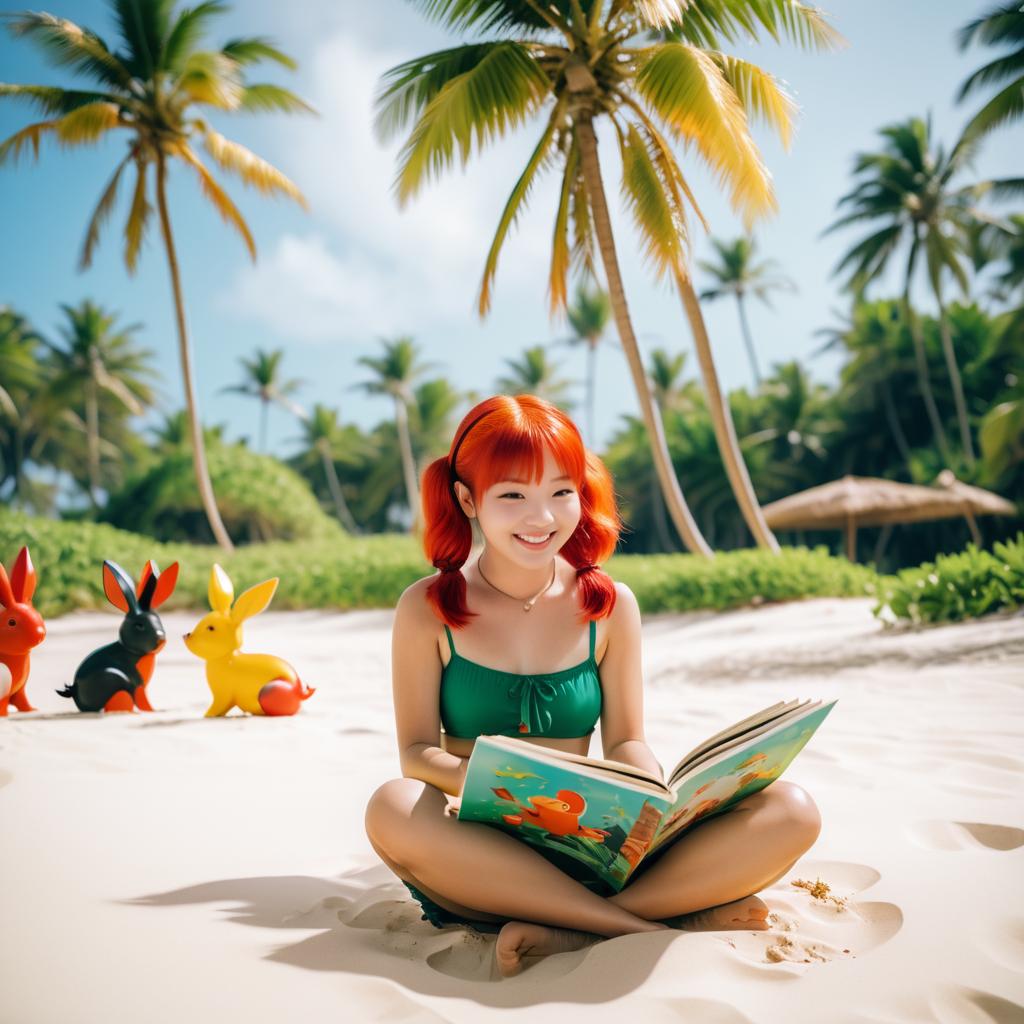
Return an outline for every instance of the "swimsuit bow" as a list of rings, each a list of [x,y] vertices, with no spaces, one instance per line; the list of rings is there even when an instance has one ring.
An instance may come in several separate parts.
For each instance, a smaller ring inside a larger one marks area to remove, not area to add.
[[[540,703],[553,701],[557,695],[556,685],[541,677],[533,676],[524,676],[517,680],[507,691],[510,698],[520,697],[520,731],[530,733],[546,731],[550,728],[553,720],[551,711]]]

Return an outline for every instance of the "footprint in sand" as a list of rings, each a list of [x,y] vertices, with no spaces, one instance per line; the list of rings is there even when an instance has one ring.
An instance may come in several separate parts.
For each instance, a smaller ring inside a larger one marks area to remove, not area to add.
[[[1024,1019],[1024,1006],[992,993],[960,985],[948,985],[929,997],[929,1005],[935,1020],[942,1024],[960,1024],[964,1022],[983,1021],[998,1024],[1016,1024]]]
[[[1015,827],[992,824],[943,820],[926,820],[907,825],[907,832],[912,841],[929,850],[952,851],[983,848],[998,851],[1014,850],[1024,845],[1024,830]]]
[[[1019,974],[1024,973],[1024,917],[1007,917],[994,922],[974,936],[974,942],[991,960],[1003,967]]]
[[[769,931],[737,932],[721,937],[759,977],[771,973],[777,976],[800,977],[811,965],[864,955],[891,939],[902,927],[903,917],[898,907],[890,903],[859,900],[858,895],[875,884],[881,876],[878,871],[867,865],[835,861],[802,861],[784,878],[758,894],[770,906]],[[794,886],[799,881],[809,885]]]

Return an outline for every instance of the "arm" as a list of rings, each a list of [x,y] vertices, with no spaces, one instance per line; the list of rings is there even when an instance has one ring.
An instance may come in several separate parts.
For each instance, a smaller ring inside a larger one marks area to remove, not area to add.
[[[603,757],[608,760],[616,760],[649,771],[664,780],[664,772],[646,742],[643,725],[641,638],[641,618],[638,602],[629,587],[622,583],[616,583],[617,596],[615,606],[609,619],[608,643],[600,667],[603,696],[602,701],[601,731],[603,742]]]
[[[440,747],[439,693],[442,666],[436,643],[437,619],[424,595],[431,578],[426,578],[407,588],[397,603],[392,635],[392,672],[393,698],[400,763],[403,776],[422,780],[452,796],[460,796],[463,787],[468,759],[451,754]]]

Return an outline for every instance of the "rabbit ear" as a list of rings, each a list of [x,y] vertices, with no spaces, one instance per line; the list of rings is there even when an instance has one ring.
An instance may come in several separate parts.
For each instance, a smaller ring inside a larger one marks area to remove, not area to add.
[[[0,606],[6,608],[10,608],[16,603],[4,565],[0,564]]]
[[[137,591],[139,607],[144,610],[149,610],[152,606],[152,601],[159,577],[155,564],[150,560],[143,569],[144,577],[138,584]]]
[[[106,559],[103,564],[103,574],[104,592],[108,600],[121,611],[131,613],[138,611],[138,603],[135,596],[133,583],[130,577],[117,563]]]
[[[151,560],[147,560],[144,566],[137,585],[136,594],[141,599],[143,591],[148,580],[153,573],[159,573],[158,566]]]
[[[24,603],[29,603],[36,587],[37,579],[37,574],[31,560],[27,546],[23,546],[15,561],[10,577],[11,590],[15,600]]]
[[[266,608],[273,598],[279,579],[275,577],[257,584],[243,592],[238,598],[231,612],[233,622],[239,623],[257,614]]]
[[[179,563],[175,562],[162,572],[159,571],[154,593],[150,602],[150,607],[155,608],[162,604],[171,594],[176,584],[179,570]]]
[[[208,589],[208,597],[211,608],[215,611],[227,612],[230,608],[234,597],[234,591],[232,582],[227,574],[220,565],[215,563],[212,567]]]

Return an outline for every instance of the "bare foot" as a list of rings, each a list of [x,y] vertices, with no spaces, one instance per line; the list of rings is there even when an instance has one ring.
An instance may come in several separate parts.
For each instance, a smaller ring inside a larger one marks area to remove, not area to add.
[[[706,931],[729,930],[768,930],[770,926],[767,921],[769,908],[756,894],[735,901],[665,920],[671,922],[672,926],[684,930]]]
[[[495,955],[498,968],[503,976],[508,977],[519,973],[524,968],[523,958],[532,957],[537,958],[557,953],[577,950],[600,940],[601,936],[586,932],[555,928],[530,922],[509,921],[501,928],[496,942]]]

